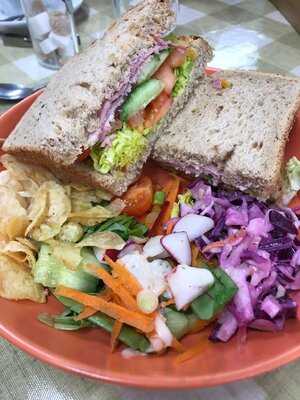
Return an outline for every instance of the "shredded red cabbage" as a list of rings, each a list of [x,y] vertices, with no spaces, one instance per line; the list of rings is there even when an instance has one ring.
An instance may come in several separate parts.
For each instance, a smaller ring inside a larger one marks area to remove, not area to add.
[[[206,236],[206,241],[202,236],[194,241],[202,252],[208,242],[224,241],[222,247],[208,249],[204,254],[207,259],[217,256],[220,267],[224,269],[237,285],[239,289],[236,295],[220,316],[210,336],[211,340],[227,342],[237,331],[248,328],[266,331],[277,331],[283,329],[286,319],[296,317],[297,303],[290,297],[291,291],[300,289],[300,241],[296,238],[300,223],[296,215],[291,209],[282,209],[274,205],[260,201],[253,197],[238,191],[230,192],[206,184],[201,180],[197,180],[188,187],[194,199],[193,211],[181,206],[182,215],[192,212],[213,218],[215,226]],[[245,234],[237,236],[237,240],[225,241],[240,231]]]

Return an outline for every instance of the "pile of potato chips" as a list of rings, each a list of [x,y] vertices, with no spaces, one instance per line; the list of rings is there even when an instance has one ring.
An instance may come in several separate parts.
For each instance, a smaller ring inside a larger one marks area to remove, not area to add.
[[[0,174],[0,297],[17,300],[28,299],[41,303],[46,301],[46,291],[42,286],[34,282],[31,272],[35,265],[40,242],[55,242],[61,231],[63,226],[68,222],[78,223],[87,226],[102,222],[121,213],[124,206],[123,202],[119,199],[112,200],[111,195],[104,191],[77,185],[62,185],[50,172],[43,168],[35,165],[24,164],[10,155],[4,154],[0,160],[5,169]],[[108,203],[104,206],[98,205],[104,200]],[[73,250],[76,257],[75,245]]]

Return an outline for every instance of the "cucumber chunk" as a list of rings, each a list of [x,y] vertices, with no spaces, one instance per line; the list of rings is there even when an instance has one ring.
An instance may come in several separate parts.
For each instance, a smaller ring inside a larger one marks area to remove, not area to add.
[[[145,64],[138,78],[137,83],[138,85],[146,81],[151,78],[151,77],[159,68],[164,62],[166,60],[170,53],[170,49],[166,49],[152,56],[149,61]]]
[[[153,100],[164,90],[164,84],[159,80],[155,79],[151,79],[136,87],[131,93],[126,100],[123,105],[121,112],[121,121],[127,121],[129,117],[135,114],[139,111],[143,109]]]

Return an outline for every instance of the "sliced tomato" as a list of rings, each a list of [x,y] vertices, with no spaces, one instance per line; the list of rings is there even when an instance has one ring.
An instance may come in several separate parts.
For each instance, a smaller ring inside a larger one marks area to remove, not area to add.
[[[184,48],[175,48],[167,59],[166,62],[170,67],[175,68],[180,67],[184,62],[186,58],[187,52],[188,50]]]
[[[122,199],[123,199],[126,205],[123,212],[131,216],[139,217],[147,213],[151,209],[153,200],[153,187],[152,180],[147,176],[143,176],[139,181],[129,188],[127,192],[123,195]]]
[[[128,125],[132,128],[139,128],[143,126],[145,115],[145,109],[141,110],[129,118],[128,119]]]
[[[84,150],[82,154],[77,158],[77,161],[80,162],[84,160],[89,156],[91,151],[89,150],[91,149],[87,149],[85,150]]]
[[[162,92],[159,96],[150,103],[146,109],[145,121],[144,125],[147,129],[152,127],[157,123],[166,115],[170,108],[172,104],[172,99],[166,92]]]
[[[165,62],[158,70],[154,75],[154,78],[158,79],[164,83],[164,91],[168,94],[170,95],[176,82],[176,77],[170,65],[169,65]]]

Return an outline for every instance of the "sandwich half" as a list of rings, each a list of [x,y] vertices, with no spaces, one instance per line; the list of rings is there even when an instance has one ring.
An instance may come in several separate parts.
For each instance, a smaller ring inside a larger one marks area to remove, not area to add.
[[[26,162],[42,164],[50,169],[62,180],[82,183],[96,187],[102,187],[117,195],[121,195],[138,177],[143,165],[149,156],[155,139],[162,133],[169,122],[183,106],[203,73],[206,63],[212,58],[212,52],[207,42],[197,37],[185,36],[177,37],[172,35],[164,37],[174,23],[175,17],[169,0],[145,0],[129,10],[122,18],[111,26],[102,39],[95,42],[85,51],[71,59],[53,78],[47,87],[24,116],[3,145],[3,150],[22,158]]]
[[[188,176],[210,178],[215,184],[222,183],[227,186],[247,192],[263,199],[277,199],[282,192],[283,182],[283,173],[285,165],[284,156],[285,148],[295,117],[296,113],[300,106],[300,79],[256,72],[238,71],[222,71],[204,79],[200,82],[193,96],[186,105],[184,109],[179,113],[156,143],[151,157],[164,166],[182,172]]]

